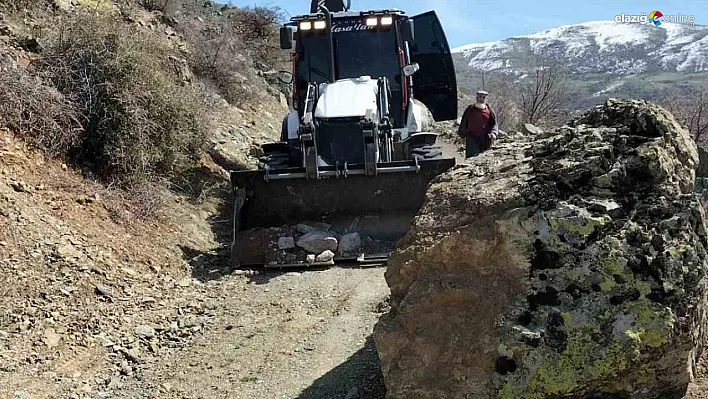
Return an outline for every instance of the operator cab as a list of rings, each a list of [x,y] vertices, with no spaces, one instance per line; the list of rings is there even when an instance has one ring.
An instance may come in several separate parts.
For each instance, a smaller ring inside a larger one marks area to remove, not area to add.
[[[398,8],[350,12],[347,7],[336,7],[341,1],[313,0],[312,9],[321,11],[295,17],[281,28],[281,48],[293,50],[293,111],[283,123],[282,142],[288,142],[291,165],[307,164],[312,174],[320,166],[368,164],[368,173],[375,173],[375,164],[410,159],[412,148],[417,145],[434,143],[436,134],[424,131],[429,124],[428,111],[436,121],[457,119],[457,84],[451,53],[441,24],[434,11],[410,17]],[[306,157],[307,148],[311,148],[311,158]]]
[[[416,98],[428,107],[436,121],[457,119],[457,101],[456,78],[449,47],[441,25],[434,11],[410,17],[399,9],[355,12],[343,11],[331,13],[331,28],[324,13],[314,13],[295,17],[281,29],[281,48],[293,49],[294,93],[294,108],[303,114],[308,84],[334,82],[342,79],[366,76],[376,79],[383,77],[388,78],[391,94],[390,110],[393,127],[400,128],[406,125],[407,108],[414,92]],[[404,66],[417,63],[420,69],[411,77],[406,77],[403,72]]]

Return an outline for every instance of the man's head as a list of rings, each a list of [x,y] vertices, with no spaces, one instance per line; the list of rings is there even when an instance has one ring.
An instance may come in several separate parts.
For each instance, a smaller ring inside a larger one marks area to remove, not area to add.
[[[483,90],[478,90],[476,94],[476,100],[475,107],[479,109],[483,109],[487,108],[486,102],[486,98],[488,94],[489,93]]]

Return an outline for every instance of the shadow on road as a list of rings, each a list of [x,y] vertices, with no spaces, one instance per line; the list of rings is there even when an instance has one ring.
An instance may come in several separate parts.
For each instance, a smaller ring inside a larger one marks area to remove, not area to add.
[[[192,277],[202,282],[218,279],[230,274],[235,270],[230,261],[228,245],[231,240],[231,235],[233,207],[229,180],[221,174],[205,167],[192,170],[183,183],[181,191],[190,196],[192,201],[200,201],[207,197],[218,200],[217,211],[208,218],[208,222],[215,240],[219,243],[219,247],[206,251],[200,250],[186,246],[180,246],[185,261],[189,263],[192,268]]]
[[[351,388],[356,387],[359,392],[359,399],[385,399],[386,389],[384,383],[377,351],[373,338],[369,336],[364,347],[359,350],[343,363],[318,379],[300,394],[296,399],[344,399]]]
[[[192,277],[203,283],[213,280],[219,279],[232,273],[236,269],[230,263],[228,249],[224,248],[219,248],[212,251],[206,252],[198,250],[185,246],[179,246],[183,254],[183,258],[189,263],[192,269]]]

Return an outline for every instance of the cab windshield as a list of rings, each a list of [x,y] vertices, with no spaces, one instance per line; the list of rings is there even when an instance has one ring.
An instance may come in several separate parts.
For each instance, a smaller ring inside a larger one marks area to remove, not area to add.
[[[336,80],[348,78],[354,78],[367,75],[373,78],[388,77],[391,84],[395,85],[400,78],[400,64],[396,36],[394,28],[380,29],[373,29],[365,27],[360,20],[335,20],[333,24],[333,43],[335,75]],[[310,32],[299,35],[297,70],[298,81],[306,87],[308,82],[329,82],[329,69],[328,65],[330,52],[327,35],[321,32]]]
[[[334,62],[335,80],[365,76],[370,76],[374,79],[388,77],[392,103],[391,117],[396,127],[403,123],[403,117],[400,55],[399,55],[396,30],[393,26],[382,28],[367,28],[360,18],[354,19],[334,19],[332,31],[333,50],[330,50],[327,35],[323,32],[309,32],[300,34],[298,38],[296,70],[298,102],[298,109],[303,111],[308,83],[320,83],[329,82],[329,53],[333,52]]]
[[[335,68],[337,79],[352,78],[367,75],[373,78],[388,77],[391,81],[399,73],[400,67],[395,34],[393,29],[380,30],[376,29],[368,29],[360,23],[347,25],[339,25],[335,23],[333,29],[333,35],[335,62]],[[347,32],[347,28],[352,29]]]

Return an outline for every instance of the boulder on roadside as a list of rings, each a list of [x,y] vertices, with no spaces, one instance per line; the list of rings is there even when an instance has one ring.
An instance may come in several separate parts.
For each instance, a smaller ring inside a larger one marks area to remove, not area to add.
[[[432,181],[426,201],[408,233],[389,260],[386,279],[391,289],[391,311],[378,321],[374,333],[389,398],[518,399],[563,398],[680,398],[685,393],[706,335],[707,235],[704,211],[692,191],[698,157],[695,145],[688,133],[663,109],[645,101],[609,100],[545,138],[529,143],[503,143]]]

